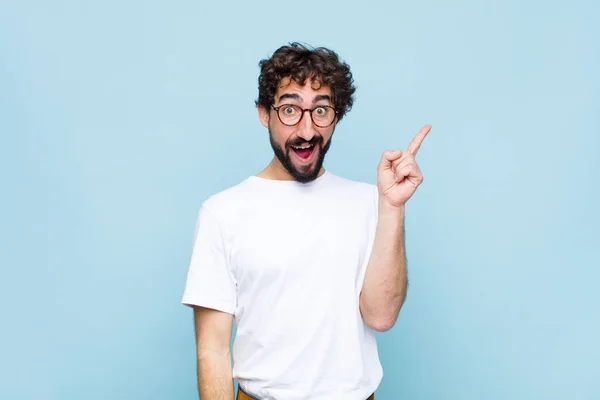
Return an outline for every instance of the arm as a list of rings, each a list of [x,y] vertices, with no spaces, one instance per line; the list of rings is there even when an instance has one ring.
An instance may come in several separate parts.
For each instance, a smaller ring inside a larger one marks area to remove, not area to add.
[[[202,307],[194,307],[194,314],[197,356],[198,385],[201,400],[234,400],[234,389],[230,351],[230,343],[232,331],[232,315],[224,312]]]
[[[378,222],[372,251],[367,268],[360,297],[360,310],[364,320],[371,328],[377,331],[385,331],[391,329],[396,321],[401,307],[406,297],[408,283],[404,239],[404,207],[394,209],[387,207],[380,201]]]
[[[393,327],[406,297],[408,280],[407,276],[404,229],[405,213],[405,205],[423,181],[423,176],[415,158],[423,140],[431,129],[431,125],[425,125],[417,134],[409,145],[406,151],[385,151],[378,166],[378,221],[373,246],[368,264],[359,301],[360,310],[366,324],[376,331],[386,331]]]

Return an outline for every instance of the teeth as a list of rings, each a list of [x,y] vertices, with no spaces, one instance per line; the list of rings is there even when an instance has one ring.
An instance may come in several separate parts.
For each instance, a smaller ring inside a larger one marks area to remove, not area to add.
[[[298,146],[292,146],[293,148],[300,149],[306,149],[312,147],[312,144],[304,144],[306,145]]]

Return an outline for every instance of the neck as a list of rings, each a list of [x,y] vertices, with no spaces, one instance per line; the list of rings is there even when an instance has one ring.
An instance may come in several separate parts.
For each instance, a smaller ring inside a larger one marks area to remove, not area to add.
[[[271,161],[263,170],[256,174],[257,177],[274,180],[287,180],[292,181],[294,179],[275,156]],[[318,177],[322,176],[325,172],[324,166],[323,168],[322,166],[319,172]]]

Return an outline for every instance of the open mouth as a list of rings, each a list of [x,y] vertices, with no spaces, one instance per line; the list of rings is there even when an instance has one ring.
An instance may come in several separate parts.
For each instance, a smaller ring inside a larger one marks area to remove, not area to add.
[[[305,162],[311,160],[314,153],[316,152],[315,149],[316,148],[314,144],[313,144],[306,143],[299,146],[291,146],[293,152],[300,160]]]

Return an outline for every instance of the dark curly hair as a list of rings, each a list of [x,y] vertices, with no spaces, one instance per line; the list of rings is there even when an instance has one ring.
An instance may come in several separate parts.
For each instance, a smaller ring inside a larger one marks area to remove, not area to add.
[[[338,112],[338,122],[353,106],[355,88],[350,68],[346,63],[341,61],[335,52],[324,47],[312,48],[295,42],[281,47],[274,52],[271,58],[261,60],[259,64],[261,71],[258,81],[259,85],[259,95],[255,105],[269,109],[273,103],[275,94],[283,78],[290,78],[300,85],[304,84],[307,79],[311,79],[311,85],[327,85],[331,87],[334,105]]]

